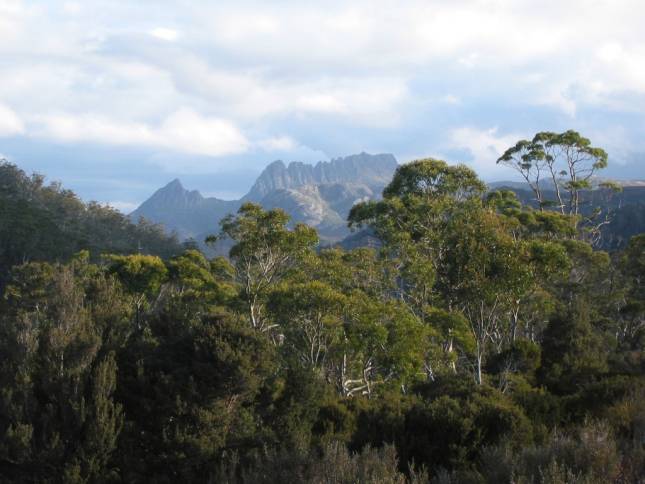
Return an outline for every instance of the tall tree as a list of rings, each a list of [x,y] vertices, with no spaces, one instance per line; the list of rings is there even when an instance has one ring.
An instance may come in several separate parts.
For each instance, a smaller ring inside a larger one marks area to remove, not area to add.
[[[368,223],[384,241],[387,254],[400,260],[400,296],[422,320],[428,321],[436,305],[443,305],[447,311],[461,311],[468,320],[475,343],[476,375],[478,382],[482,383],[482,366],[490,340],[500,334],[502,322],[511,302],[526,290],[527,273],[522,260],[522,247],[518,240],[512,237],[504,220],[492,209],[485,207],[482,200],[486,188],[473,171],[463,165],[451,166],[440,160],[429,159],[416,161],[399,167],[390,185],[385,189],[383,201],[366,203],[355,206],[350,215],[350,224]],[[452,348],[453,335],[460,331],[456,327],[440,331],[447,339],[442,346]],[[440,318],[441,321],[459,322],[460,318]]]
[[[265,211],[258,204],[244,203],[236,215],[231,215],[222,220],[220,237],[232,239],[235,243],[229,253],[234,265],[236,278],[241,286],[241,295],[247,309],[248,318],[252,327],[262,332],[272,328],[265,317],[264,310],[269,289],[279,282],[319,241],[315,230],[303,224],[297,224],[292,230],[288,228],[289,216],[280,209]],[[207,240],[212,242],[219,237],[212,235]]]
[[[553,205],[563,214],[579,215],[581,208],[580,191],[592,188],[592,177],[600,170],[606,168],[608,155],[602,148],[593,147],[590,140],[582,136],[577,131],[569,130],[563,133],[539,132],[530,140],[520,140],[496,161],[517,170],[533,191],[540,209]],[[546,191],[554,190],[556,202],[546,199]]]

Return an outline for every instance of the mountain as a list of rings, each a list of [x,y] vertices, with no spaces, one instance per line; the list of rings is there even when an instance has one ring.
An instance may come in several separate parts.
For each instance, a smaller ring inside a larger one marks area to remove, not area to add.
[[[130,219],[137,220],[141,217],[154,222],[163,224],[169,232],[176,232],[181,239],[198,238],[203,232],[217,230],[219,220],[229,213],[234,212],[239,208],[241,202],[236,200],[232,201],[221,200],[213,197],[204,197],[196,190],[189,191],[184,188],[179,180],[175,179],[162,188],[156,191],[153,195],[130,214]]]
[[[396,160],[392,154],[386,154],[370,155],[364,152],[359,154],[333,160],[329,162],[320,162],[315,165],[311,165],[300,162],[292,162],[287,166],[280,160],[274,162],[267,166],[255,183],[245,198],[249,200],[259,202],[270,193],[276,190],[296,188],[309,185],[346,184],[354,183],[371,187],[384,187],[390,181],[397,164]]]
[[[281,208],[291,216],[293,223],[303,222],[317,229],[322,243],[326,245],[342,242],[342,247],[374,246],[379,244],[370,232],[362,231],[351,234],[347,227],[346,219],[351,207],[359,201],[380,198],[383,189],[390,181],[397,166],[394,156],[387,154],[372,155],[362,153],[312,165],[298,162],[286,164],[279,160],[267,165],[247,194],[239,200],[226,200],[204,197],[197,191],[185,189],[179,180],[174,180],[156,192],[129,216],[136,221],[141,217],[164,226],[168,232],[176,232],[181,239],[193,238],[200,243],[209,235],[219,232],[219,222],[225,215],[235,212],[244,201],[259,203],[266,209]],[[613,250],[623,247],[631,235],[645,231],[645,183],[637,180],[619,181],[623,191],[616,193],[603,189],[583,192],[583,212],[600,205],[609,214],[611,222],[603,228],[602,248]],[[502,181],[489,183],[489,189],[511,188],[525,204],[534,205],[534,197],[527,184],[515,181]],[[228,244],[222,241],[211,253],[227,254]],[[547,188],[543,193],[549,198],[555,198]],[[597,186],[604,180],[596,179],[593,184]]]
[[[322,241],[328,243],[340,241],[350,233],[345,222],[350,209],[358,201],[378,198],[389,181],[398,165],[393,155],[361,153],[312,165],[299,162],[285,163],[279,160],[268,165],[253,184],[248,194],[239,200],[222,200],[210,197],[203,197],[198,191],[185,189],[179,180],[174,180],[156,192],[129,216],[135,220],[141,217],[164,225],[168,231],[175,231],[182,239],[193,238],[200,243],[207,235],[218,232],[218,223],[226,214],[235,212],[243,202],[248,201],[258,203],[267,209],[280,208],[290,214],[294,223],[303,222],[315,227],[319,233]]]

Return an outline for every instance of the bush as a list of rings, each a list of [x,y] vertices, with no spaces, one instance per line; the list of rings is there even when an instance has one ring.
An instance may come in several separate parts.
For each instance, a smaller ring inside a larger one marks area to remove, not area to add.
[[[443,395],[429,401],[424,399],[415,404],[405,415],[404,427],[400,433],[397,444],[401,457],[407,462],[414,462],[425,465],[429,469],[445,468],[449,470],[458,469],[466,470],[473,467],[483,447],[509,441],[515,448],[530,444],[532,440],[532,428],[525,414],[505,395],[493,388],[471,384],[471,386],[455,385],[451,395]],[[446,391],[446,386],[440,384],[442,391]],[[430,389],[426,394],[431,394],[435,391]]]
[[[548,442],[540,446],[528,447],[514,454],[507,444],[483,450],[480,466],[481,473],[486,482],[504,483],[567,483],[571,482],[588,483],[602,483],[613,482],[618,478],[620,470],[620,459],[617,448],[616,442],[608,425],[602,421],[587,424],[575,432],[567,435],[557,432],[553,432]]]
[[[267,452],[244,469],[236,472],[234,468],[236,463],[234,459],[230,462],[230,467],[218,477],[217,482],[230,484],[237,483],[249,483],[256,484],[282,482],[288,483],[339,484],[363,483],[368,484],[403,484],[407,482],[414,484],[428,481],[425,471],[411,471],[408,477],[398,470],[398,460],[395,448],[389,444],[380,449],[367,447],[360,452],[352,454],[342,442],[335,441],[327,444],[321,453],[297,454],[286,452]]]

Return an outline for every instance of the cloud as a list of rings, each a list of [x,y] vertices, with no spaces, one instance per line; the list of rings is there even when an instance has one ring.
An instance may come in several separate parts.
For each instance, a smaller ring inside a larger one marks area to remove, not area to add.
[[[465,149],[471,156],[471,160],[466,163],[472,167],[479,173],[486,173],[487,175],[502,176],[513,176],[505,167],[496,164],[496,160],[503,154],[506,149],[515,144],[518,140],[523,139],[523,136],[518,134],[498,134],[498,128],[481,129],[467,126],[454,129],[450,134],[449,148],[456,149]]]
[[[275,151],[282,151],[286,152],[294,150],[297,146],[297,143],[291,138],[287,136],[278,136],[280,137],[275,137],[264,139],[258,142],[258,145],[263,149],[270,152]]]
[[[81,115],[63,114],[45,115],[34,118],[35,128],[33,134],[38,137],[44,137],[63,142],[92,142],[115,145],[149,146],[158,149],[169,149],[197,155],[218,156],[244,152],[249,148],[249,142],[234,124],[226,120],[203,116],[188,109],[180,109],[170,115],[157,125],[142,123],[120,122],[96,115]]]
[[[177,40],[179,36],[179,34],[176,30],[168,28],[162,27],[156,27],[148,32],[152,37],[169,42],[173,42]]]
[[[80,13],[82,9],[82,7],[80,3],[71,1],[67,1],[63,3],[63,10],[67,13],[73,15]]]
[[[4,137],[18,135],[24,133],[24,124],[20,118],[12,109],[5,105],[0,104],[0,137]]]
[[[29,153],[28,144],[65,143],[65,150],[90,172],[95,166],[85,162],[90,148],[116,154],[92,162],[114,165],[132,160],[178,173],[212,173],[225,170],[254,173],[274,156],[311,161],[363,151],[391,151],[400,159],[438,154],[455,161],[465,157],[486,177],[507,176],[493,163],[501,148],[517,140],[516,132],[530,136],[537,131],[575,129],[625,159],[645,150],[645,36],[641,24],[645,9],[643,0],[545,0],[539,4],[531,0],[350,0],[265,2],[258,0],[173,2],[42,1],[0,0],[0,55],[4,61],[0,83],[0,136],[13,138],[1,148],[15,159],[13,147]],[[58,176],[59,165],[53,162],[42,170]],[[114,173],[125,180],[131,173]]]

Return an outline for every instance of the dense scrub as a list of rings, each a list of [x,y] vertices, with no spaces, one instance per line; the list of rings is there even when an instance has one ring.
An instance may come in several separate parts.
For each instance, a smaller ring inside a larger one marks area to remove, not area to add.
[[[381,201],[358,204],[350,214],[353,226],[368,226],[382,242],[380,249],[318,250],[316,231],[301,224],[290,230],[286,214],[248,204],[222,222],[222,235],[232,240],[230,259],[208,259],[193,249],[165,259],[145,254],[102,254],[104,245],[74,254],[48,254],[44,246],[8,273],[0,310],[0,478],[7,482],[392,482],[476,483],[639,482],[645,470],[645,390],[643,348],[645,341],[645,235],[634,236],[621,254],[594,251],[581,234],[575,215],[523,207],[511,192],[488,193],[472,171],[431,159],[401,166]]]

